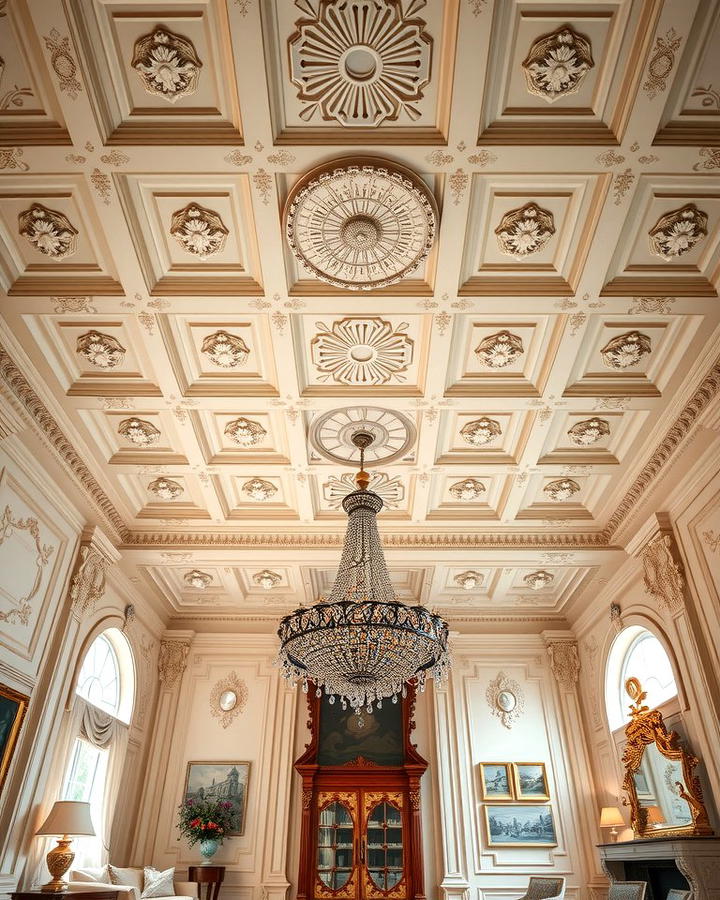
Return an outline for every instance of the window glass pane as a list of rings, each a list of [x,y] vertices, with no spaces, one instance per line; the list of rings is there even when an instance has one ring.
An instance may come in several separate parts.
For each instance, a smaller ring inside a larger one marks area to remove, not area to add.
[[[625,682],[630,677],[637,677],[648,696],[644,702],[653,709],[678,694],[670,660],[660,641],[651,632],[643,631],[632,643],[626,655],[621,675],[620,684],[621,697],[625,707],[629,702],[625,690]]]
[[[90,803],[91,818],[96,835],[92,837],[80,837],[73,840],[75,859],[73,864],[77,867],[100,865],[102,845],[102,811],[107,768],[107,752],[90,744],[83,739],[76,739],[67,770],[61,799],[81,801]]]
[[[100,635],[91,645],[83,661],[78,680],[77,693],[98,707],[114,715],[118,713],[120,698],[119,666],[115,650],[107,637]]]

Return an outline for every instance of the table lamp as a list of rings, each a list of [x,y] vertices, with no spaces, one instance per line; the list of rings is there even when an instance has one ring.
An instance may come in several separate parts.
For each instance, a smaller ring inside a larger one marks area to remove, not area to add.
[[[617,826],[624,826],[625,822],[618,808],[616,807],[606,807],[601,809],[600,824],[600,828],[611,828],[610,837],[613,842],[617,842],[618,838]]]
[[[56,801],[48,816],[36,835],[48,835],[57,836],[57,845],[47,854],[46,861],[47,867],[53,879],[41,887],[42,892],[61,892],[67,890],[69,883],[62,878],[72,864],[75,854],[70,848],[72,837],[79,836],[94,836],[95,832],[91,819],[89,803],[77,801]]]

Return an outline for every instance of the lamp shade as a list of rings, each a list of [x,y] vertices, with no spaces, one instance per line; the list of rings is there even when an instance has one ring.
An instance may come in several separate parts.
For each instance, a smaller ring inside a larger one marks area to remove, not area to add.
[[[621,826],[625,824],[622,815],[617,807],[606,807],[601,809],[600,822],[600,827],[610,827]]]
[[[36,834],[43,835],[96,836],[90,813],[90,804],[86,802],[74,801],[56,801],[47,818]]]

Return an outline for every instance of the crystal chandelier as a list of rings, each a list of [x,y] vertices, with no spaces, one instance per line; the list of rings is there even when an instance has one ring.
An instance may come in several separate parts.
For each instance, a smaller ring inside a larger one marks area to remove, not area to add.
[[[376,516],[383,506],[382,498],[367,489],[370,477],[364,470],[364,451],[373,441],[373,434],[360,430],[350,438],[360,452],[361,469],[356,478],[358,489],[345,497],[342,504],[349,518],[343,551],[336,579],[328,600],[306,608],[299,608],[281,620],[278,631],[281,644],[279,659],[283,675],[292,683],[301,682],[306,693],[312,681],[319,697],[325,692],[332,704],[338,699],[345,710],[349,704],[362,721],[363,709],[371,713],[375,704],[380,709],[384,699],[406,696],[408,681],[415,679],[419,690],[423,691],[428,675],[439,683],[446,677],[450,664],[448,648],[448,625],[442,618],[419,605],[409,606],[397,601],[392,587],[377,529]]]

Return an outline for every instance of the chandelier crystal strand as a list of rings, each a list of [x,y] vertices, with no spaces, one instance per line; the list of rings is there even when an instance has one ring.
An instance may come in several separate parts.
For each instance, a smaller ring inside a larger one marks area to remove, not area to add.
[[[336,579],[328,599],[309,608],[300,608],[282,619],[277,632],[281,642],[279,660],[283,675],[292,683],[301,682],[305,693],[313,682],[318,698],[324,691],[332,704],[339,698],[344,710],[349,705],[359,716],[361,727],[363,709],[371,714],[374,706],[381,708],[383,700],[406,696],[408,682],[414,680],[421,692],[428,676],[440,683],[446,678],[450,664],[447,622],[420,605],[407,606],[396,599],[387,568],[377,527],[376,516],[383,506],[382,498],[368,490],[369,476],[364,470],[364,451],[374,438],[367,431],[359,431],[351,438],[361,452],[361,472],[357,475],[358,490],[346,496],[342,504],[349,518],[343,551]]]

